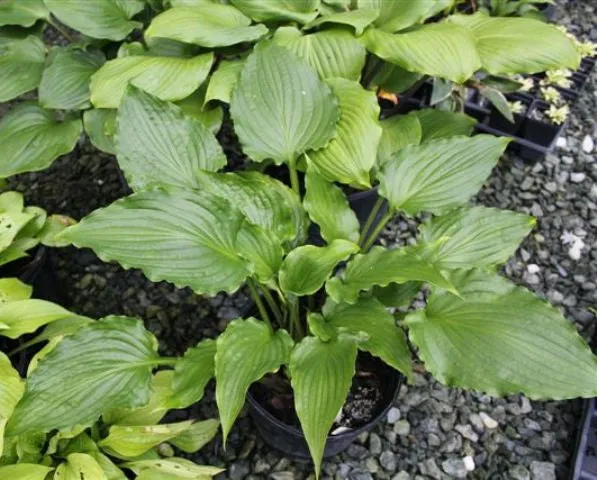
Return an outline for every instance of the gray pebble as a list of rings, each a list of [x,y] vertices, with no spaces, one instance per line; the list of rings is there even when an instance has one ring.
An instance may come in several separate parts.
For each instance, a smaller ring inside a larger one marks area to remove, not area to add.
[[[391,473],[395,471],[397,467],[396,457],[394,453],[390,451],[384,451],[379,458],[379,462],[384,469],[385,470]]]
[[[531,476],[531,480],[556,480],[555,467],[554,463],[547,462],[533,461],[530,465]]]
[[[454,477],[459,478],[465,478],[468,472],[465,463],[462,459],[458,458],[451,458],[442,462],[442,468],[445,473]]]

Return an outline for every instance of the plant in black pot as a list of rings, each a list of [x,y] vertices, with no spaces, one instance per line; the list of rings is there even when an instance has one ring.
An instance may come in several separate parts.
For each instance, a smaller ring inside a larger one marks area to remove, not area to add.
[[[308,450],[318,473],[324,454],[337,451],[353,433],[372,426],[393,399],[401,376],[411,379],[414,350],[432,374],[446,384],[501,395],[523,392],[533,398],[566,398],[596,394],[597,361],[566,319],[530,292],[507,281],[496,272],[531,229],[535,221],[524,214],[466,205],[485,181],[509,142],[486,134],[469,138],[471,120],[452,112],[436,112],[461,123],[450,125],[419,112],[396,117],[380,126],[374,94],[343,78],[322,82],[305,64],[279,46],[262,42],[248,58],[233,95],[231,112],[245,152],[254,160],[269,160],[288,168],[291,188],[260,171],[216,173],[224,158],[211,132],[186,116],[177,107],[135,87],[128,87],[118,112],[116,141],[119,163],[135,193],[93,213],[59,235],[60,240],[93,249],[102,259],[117,261],[126,268],[141,268],[151,280],[166,280],[205,295],[235,291],[246,284],[256,306],[252,317],[233,320],[219,338],[203,340],[176,363],[173,380],[175,396],[189,404],[200,399],[206,384],[213,376],[225,440],[249,394],[260,430],[279,448],[302,457]],[[429,213],[414,244],[395,248],[373,246],[379,232],[396,216],[416,216]],[[377,225],[371,225],[383,202],[379,201],[362,228],[337,182],[353,185],[375,185],[387,206]],[[421,290],[425,292],[427,306],[403,315],[392,309],[408,306]],[[318,224],[325,246],[304,244],[310,223]],[[549,379],[539,374],[549,368]],[[303,183],[298,169],[306,170]]]

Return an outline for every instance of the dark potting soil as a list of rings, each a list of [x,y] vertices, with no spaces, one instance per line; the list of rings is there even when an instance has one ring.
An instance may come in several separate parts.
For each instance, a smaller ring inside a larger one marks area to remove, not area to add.
[[[332,427],[331,433],[340,428],[357,429],[374,419],[385,406],[392,401],[393,393],[384,380],[392,373],[389,367],[376,358],[366,354],[360,354],[357,359],[356,369],[350,390],[339,417]],[[251,392],[257,401],[272,415],[286,424],[300,429],[300,423],[294,405],[294,399],[290,382],[284,372],[280,371],[274,374],[270,374],[251,387]]]

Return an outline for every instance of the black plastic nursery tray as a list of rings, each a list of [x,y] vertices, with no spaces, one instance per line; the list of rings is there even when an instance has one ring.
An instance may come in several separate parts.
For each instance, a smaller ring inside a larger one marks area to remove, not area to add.
[[[571,480],[597,480],[597,399],[594,398],[586,401],[585,406],[583,420],[578,436],[576,454],[573,472],[572,470]]]

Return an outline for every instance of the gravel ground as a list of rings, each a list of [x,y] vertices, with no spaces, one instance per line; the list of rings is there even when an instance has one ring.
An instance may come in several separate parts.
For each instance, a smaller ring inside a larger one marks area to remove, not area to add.
[[[553,402],[532,402],[520,395],[497,400],[484,395],[445,388],[424,374],[417,374],[415,384],[401,389],[399,399],[385,421],[342,454],[324,463],[324,478],[360,480],[377,479],[443,479],[452,478],[536,480],[567,479],[581,410],[581,401]],[[481,204],[531,213],[539,219],[537,228],[505,269],[507,276],[560,306],[588,340],[595,332],[597,252],[597,149],[597,129],[594,118],[597,107],[597,76],[595,72],[571,114],[571,120],[554,153],[532,166],[514,158],[505,158],[477,199]],[[150,283],[139,271],[125,271],[115,265],[102,263],[91,251],[68,248],[52,252],[52,259],[66,305],[78,313],[99,317],[114,313],[141,317],[162,342],[161,349],[167,355],[179,354],[202,338],[214,336],[243,311],[248,302],[242,294],[203,299],[187,289],[177,289],[166,283]],[[31,203],[78,218],[128,193],[120,182],[114,158],[97,152],[83,141],[72,154],[62,158],[43,173],[22,175],[12,181],[12,186],[24,192]],[[199,461],[225,466],[228,470],[221,478],[290,480],[312,477],[309,465],[292,463],[261,443],[248,416],[243,415],[232,433],[225,453],[218,438],[195,457]],[[558,21],[583,38],[597,42],[596,7],[577,0],[558,10]],[[382,241],[389,243],[403,243],[413,236],[414,224],[399,220],[388,226]],[[208,390],[205,400],[188,411],[175,412],[174,418],[216,416],[213,390]],[[584,243],[579,259],[561,239],[563,235],[573,234]]]

